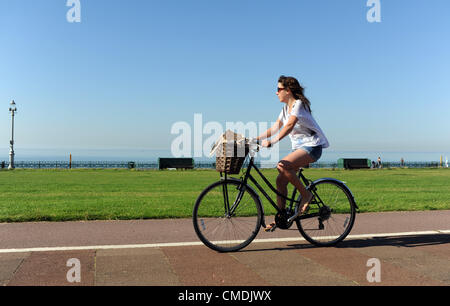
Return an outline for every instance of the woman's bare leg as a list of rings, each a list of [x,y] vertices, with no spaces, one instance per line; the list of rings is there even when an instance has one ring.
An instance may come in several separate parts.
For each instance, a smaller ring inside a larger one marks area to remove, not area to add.
[[[297,172],[300,167],[304,167],[313,162],[315,162],[308,153],[304,150],[298,149],[288,155],[279,162],[277,168],[279,172],[279,176],[277,178],[277,188],[280,193],[286,196],[287,194],[287,185],[289,182],[295,186],[302,196],[302,212],[307,208],[303,206],[311,200],[311,193],[307,191],[305,187],[297,176]],[[285,209],[285,199],[277,195],[277,203],[280,209]]]
[[[301,212],[304,212],[308,206],[311,199],[312,194],[308,191],[306,189],[298,177],[297,172],[300,167],[304,167],[314,161],[306,151],[300,149],[291,153],[284,158],[278,163],[277,167],[279,174],[276,181],[277,185],[277,190],[286,197],[288,192],[287,187],[288,183],[292,183],[299,191],[302,197],[302,200],[300,204]],[[277,204],[280,209],[284,211],[286,200],[282,197],[277,195]],[[268,231],[272,230],[275,224],[273,223],[267,226],[265,230]]]

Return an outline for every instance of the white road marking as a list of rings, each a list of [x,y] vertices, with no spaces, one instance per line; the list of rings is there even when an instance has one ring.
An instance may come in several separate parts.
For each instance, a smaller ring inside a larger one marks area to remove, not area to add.
[[[36,252],[47,252],[68,251],[91,250],[123,249],[146,248],[173,247],[192,246],[203,245],[201,241],[195,242],[183,242],[165,243],[143,244],[117,245],[82,246],[52,247],[21,248],[9,249],[0,249],[0,254],[11,253]],[[345,240],[384,237],[395,237],[408,236],[421,235],[450,234],[450,230],[434,230],[432,231],[404,232],[392,233],[366,234],[352,235],[348,235]],[[287,238],[256,239],[251,243],[285,242],[296,241],[305,241],[304,237],[289,237]],[[321,239],[327,239],[331,237],[324,237]]]

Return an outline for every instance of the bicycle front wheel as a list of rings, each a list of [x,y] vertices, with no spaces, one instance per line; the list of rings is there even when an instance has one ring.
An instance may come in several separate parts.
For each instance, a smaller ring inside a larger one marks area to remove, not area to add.
[[[239,180],[221,180],[207,187],[199,196],[195,204],[193,212],[193,221],[195,232],[203,243],[211,249],[221,252],[227,252],[236,251],[245,247],[255,238],[259,231],[262,221],[262,206],[256,194]]]
[[[354,224],[356,212],[356,205],[350,191],[343,183],[332,179],[323,179],[313,183],[309,190],[313,192],[315,198],[311,204],[308,215],[296,219],[298,229],[304,238],[311,243],[318,246],[331,246],[343,240],[350,232]]]

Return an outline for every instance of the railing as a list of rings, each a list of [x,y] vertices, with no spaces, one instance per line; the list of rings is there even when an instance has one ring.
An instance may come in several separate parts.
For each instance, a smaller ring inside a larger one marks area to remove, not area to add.
[[[130,161],[73,161],[71,164],[67,161],[17,161],[14,168],[34,169],[74,169],[89,168],[94,169],[129,168],[127,169],[133,168],[145,170],[148,169],[158,169],[159,165],[157,161],[153,162],[132,162],[134,166],[130,166]],[[445,167],[445,163],[441,165],[439,162],[405,162],[403,165],[399,162],[383,162],[382,168],[434,168]],[[337,162],[318,162],[310,165],[310,168],[338,168]],[[215,169],[216,165],[215,162],[196,162],[194,164],[194,169]],[[277,163],[273,163],[261,161],[262,162],[256,161],[256,165],[261,168],[275,168]],[[7,162],[0,162],[3,169],[8,169],[9,163]],[[248,160],[243,166],[245,169],[247,166]]]
[[[18,161],[14,163],[15,168],[40,169],[49,169],[90,168],[98,168],[102,169],[113,168],[130,168],[129,162],[119,161],[77,161],[70,163],[66,161]],[[148,169],[158,169],[158,162],[135,162],[135,168]],[[5,168],[8,168],[9,163],[5,163]]]

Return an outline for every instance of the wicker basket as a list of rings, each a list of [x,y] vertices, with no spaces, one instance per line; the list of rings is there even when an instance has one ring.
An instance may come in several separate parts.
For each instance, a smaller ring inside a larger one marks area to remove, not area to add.
[[[216,171],[223,172],[229,174],[239,174],[241,168],[243,164],[245,159],[249,152],[249,147],[245,140],[243,136],[235,133],[231,131],[228,131],[222,135],[213,148],[213,150],[216,154]]]

